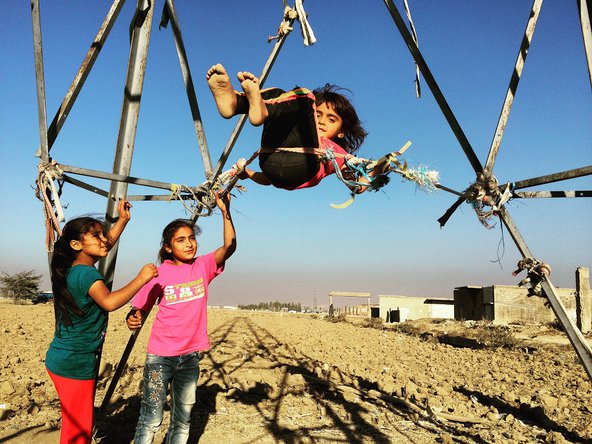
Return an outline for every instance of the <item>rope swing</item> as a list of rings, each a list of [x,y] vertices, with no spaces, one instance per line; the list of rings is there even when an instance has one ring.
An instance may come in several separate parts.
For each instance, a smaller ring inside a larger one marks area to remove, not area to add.
[[[248,159],[241,158],[231,168],[220,175],[219,182],[223,185],[236,176],[248,165],[262,153],[277,151],[314,154],[318,156],[321,161],[331,163],[339,180],[349,188],[353,190],[349,200],[341,204],[331,204],[332,208],[341,209],[345,208],[353,203],[357,191],[363,188],[376,192],[390,182],[388,175],[392,173],[399,174],[404,180],[413,182],[422,190],[426,192],[433,192],[438,189],[439,171],[431,170],[422,165],[415,167],[410,167],[407,161],[401,160],[397,157],[401,155],[412,145],[410,140],[398,151],[389,153],[377,160],[373,160],[355,156],[351,154],[336,153],[331,147],[309,148],[295,148],[281,147],[270,149],[260,148]],[[342,170],[337,163],[337,158],[345,159],[345,165]],[[371,175],[377,168],[381,171],[379,174]]]

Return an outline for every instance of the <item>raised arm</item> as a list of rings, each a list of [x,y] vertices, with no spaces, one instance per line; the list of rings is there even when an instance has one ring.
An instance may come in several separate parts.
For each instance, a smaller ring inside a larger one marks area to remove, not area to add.
[[[88,293],[95,302],[103,309],[110,312],[115,310],[121,307],[131,300],[134,296],[146,283],[150,282],[153,278],[158,276],[157,267],[153,264],[146,264],[141,270],[137,276],[125,286],[118,290],[110,291],[103,281],[99,280],[94,283],[90,288]]]
[[[225,262],[236,250],[236,234],[230,212],[230,194],[225,192],[222,198],[220,198],[220,193],[216,193],[216,203],[222,214],[223,220],[223,233],[224,243],[222,247],[218,248],[215,252],[215,260],[218,267],[222,266]]]
[[[107,235],[111,246],[115,244],[121,235],[127,224],[131,220],[131,215],[130,210],[132,206],[129,201],[122,200],[118,200],[118,217],[117,221],[113,224],[109,231]]]

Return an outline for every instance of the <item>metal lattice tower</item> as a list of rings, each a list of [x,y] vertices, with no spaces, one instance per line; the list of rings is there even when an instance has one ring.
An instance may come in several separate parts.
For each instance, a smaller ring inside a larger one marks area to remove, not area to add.
[[[154,12],[154,1],[138,0],[132,23],[130,49],[123,104],[112,172],[104,172],[57,164],[50,158],[50,151],[108,35],[124,4],[124,0],[114,1],[56,114],[48,128],[47,122],[39,0],[31,0],[38,104],[40,143],[38,154],[40,158],[40,170],[51,172],[39,193],[50,205],[54,204],[58,193],[53,181],[66,182],[107,198],[106,218],[108,225],[114,221],[117,198],[150,201],[167,200],[171,198],[170,194],[127,196],[128,183],[170,191],[174,188],[174,184],[139,178],[130,176],[131,165],[144,78]],[[523,259],[522,263],[531,278],[538,282],[588,374],[592,379],[592,351],[583,336],[567,313],[543,264],[535,258],[515,225],[505,204],[512,199],[560,197],[592,197],[592,191],[543,191],[531,192],[519,191],[525,188],[576,178],[592,174],[592,165],[548,175],[499,185],[493,170],[542,4],[542,0],[534,0],[500,115],[485,164],[481,163],[441,91],[417,45],[412,22],[410,31],[392,0],[383,0],[385,5],[408,48],[417,66],[472,167],[476,176],[474,183],[462,193],[438,184],[441,189],[457,196],[457,200],[439,220],[442,227],[463,202],[472,204],[482,222],[489,217],[499,217],[509,232]],[[220,175],[246,120],[246,115],[240,117],[216,165],[212,165],[190,69],[173,0],[165,0],[163,23],[170,22],[189,102],[197,140],[205,171],[205,182],[199,187],[184,187],[174,198],[192,200],[209,192]],[[589,0],[577,0],[589,72],[592,81],[592,39]],[[259,77],[263,86],[289,32],[278,34],[268,59]],[[136,340],[133,333],[103,402],[102,411],[106,407],[129,354]],[[107,258],[100,263],[100,270],[109,285],[113,280],[117,251],[116,246]],[[306,19],[296,6],[284,15],[285,29],[289,29],[297,18],[303,27]],[[110,191],[102,190],[71,175],[87,176],[110,181]],[[202,206],[194,214],[194,220],[209,209]],[[56,210],[50,206],[49,213],[46,208],[46,217],[55,218]]]

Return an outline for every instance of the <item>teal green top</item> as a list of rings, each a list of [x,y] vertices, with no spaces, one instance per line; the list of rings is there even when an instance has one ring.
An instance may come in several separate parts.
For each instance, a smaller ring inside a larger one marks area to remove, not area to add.
[[[84,265],[76,265],[67,271],[66,282],[68,290],[76,303],[85,314],[81,317],[71,314],[72,326],[66,326],[60,320],[46,356],[46,366],[48,370],[57,375],[72,379],[87,380],[96,378],[99,353],[105,337],[107,326],[107,314],[88,294],[90,287],[98,280],[104,279],[95,267]]]

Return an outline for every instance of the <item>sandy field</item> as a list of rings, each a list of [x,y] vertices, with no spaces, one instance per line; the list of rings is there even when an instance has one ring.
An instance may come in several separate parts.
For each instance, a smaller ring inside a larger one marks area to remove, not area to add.
[[[367,320],[350,318],[342,322],[331,322],[320,316],[211,309],[208,325],[213,348],[203,356],[198,386],[198,400],[192,415],[190,443],[577,443],[592,442],[592,384],[562,333],[545,327],[512,326],[504,329],[478,323],[443,321],[408,322],[395,328],[370,325]],[[17,305],[0,302],[0,443],[59,443],[59,401],[44,367],[44,356],[53,332],[53,305]],[[131,443],[139,410],[144,355],[151,318],[138,338],[106,413],[98,419],[97,443]],[[99,406],[130,335],[124,323],[125,309],[111,314],[97,396]],[[163,443],[169,412],[155,442]]]

